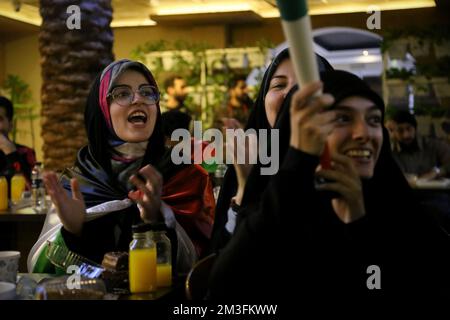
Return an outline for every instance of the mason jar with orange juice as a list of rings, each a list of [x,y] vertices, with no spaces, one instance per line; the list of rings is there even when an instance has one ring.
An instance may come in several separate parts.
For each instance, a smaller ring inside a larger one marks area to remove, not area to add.
[[[166,236],[167,226],[163,223],[159,223],[152,226],[152,233],[153,241],[155,242],[157,251],[157,287],[170,287],[172,284],[172,252],[170,239]]]
[[[7,210],[8,206],[8,182],[5,176],[0,176],[0,211]]]
[[[10,183],[11,193],[10,195],[11,199],[11,203],[14,205],[20,202],[20,201],[22,197],[22,193],[25,191],[26,183],[25,177],[21,171],[21,167],[19,162],[15,162],[13,165],[15,170],[15,173],[11,179]]]
[[[156,290],[157,286],[157,261],[156,246],[153,240],[150,232],[151,226],[147,224],[141,224],[132,226],[133,238],[130,244],[129,255],[129,284],[131,293],[135,293],[152,292]]]

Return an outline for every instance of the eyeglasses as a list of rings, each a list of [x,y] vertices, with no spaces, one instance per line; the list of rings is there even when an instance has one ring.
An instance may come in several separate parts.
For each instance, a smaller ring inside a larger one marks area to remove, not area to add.
[[[146,104],[155,104],[159,101],[160,95],[158,91],[154,86],[148,85],[142,85],[137,91],[133,92],[132,89],[126,86],[120,86],[113,89],[112,92],[106,96],[121,106],[125,107],[131,105],[135,97],[135,93],[138,93],[141,98],[143,98],[143,102]]]

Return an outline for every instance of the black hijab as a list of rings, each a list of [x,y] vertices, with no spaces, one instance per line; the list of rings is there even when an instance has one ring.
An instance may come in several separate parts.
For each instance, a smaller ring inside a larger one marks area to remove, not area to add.
[[[250,128],[271,130],[272,129],[268,122],[265,107],[265,97],[270,87],[270,82],[279,65],[287,58],[289,58],[289,52],[287,47],[276,57],[264,75],[263,82],[261,89],[256,100],[254,111],[250,116],[246,129]],[[290,133],[289,112],[290,97],[298,89],[298,85],[295,85],[288,94],[276,118],[274,129],[279,129],[279,163],[281,164],[288,149]],[[250,203],[255,203],[259,202],[260,196],[266,187],[271,175],[261,175],[261,168],[263,165],[259,162],[253,166],[246,184],[242,206],[248,205]],[[334,70],[327,60],[316,53],[318,68],[321,73]],[[266,143],[268,150],[271,151],[271,140],[269,135]],[[234,175],[234,167],[230,166]]]
[[[448,270],[448,238],[437,226],[429,214],[423,211],[411,195],[411,191],[401,171],[392,158],[387,130],[383,127],[383,141],[373,177],[362,181],[366,216],[349,224],[343,224],[335,215],[328,196],[311,188],[308,180],[304,184],[291,178],[290,170],[284,171],[280,179],[274,179],[275,186],[269,186],[265,207],[248,196],[251,184],[255,189],[266,177],[259,175],[250,176],[245,191],[243,206],[237,218],[246,219],[237,227],[232,239],[219,255],[210,278],[212,297],[245,299],[249,297],[276,301],[290,296],[285,292],[287,282],[314,301],[337,301],[355,298],[390,298],[393,302],[401,294],[410,298],[420,294],[448,296],[449,283]],[[321,74],[325,93],[332,94],[337,102],[350,96],[362,96],[374,102],[384,114],[384,102],[360,78],[343,71],[332,71]],[[297,89],[293,88],[283,103],[275,128],[280,129],[280,160],[288,152],[290,131],[289,110],[292,95]],[[374,264],[381,268],[382,290],[377,292],[366,289],[367,267]],[[264,283],[265,290],[260,289],[261,279],[274,270],[281,275],[281,279],[268,279]],[[308,194],[299,194],[299,190],[306,186]],[[308,175],[303,173],[302,178],[308,179]],[[292,177],[299,177],[293,170]],[[280,261],[288,262],[280,266]],[[303,156],[296,152],[297,157]]]
[[[229,234],[223,232],[223,230],[228,218],[227,213],[230,206],[231,198],[237,193],[237,180],[235,170],[233,165],[228,165],[227,171],[224,177],[216,207],[215,218],[212,240],[212,248],[215,249],[221,248],[228,240]],[[289,58],[289,49],[285,48],[277,55],[266,70],[263,77],[260,89],[246,125],[245,130],[250,129],[254,129],[259,139],[259,129],[271,130],[272,128],[268,121],[265,106],[265,98],[270,87],[270,83],[273,76],[282,62]],[[244,196],[243,203],[257,202],[261,194],[264,190],[270,176],[261,176],[260,173],[261,164],[258,158],[258,162],[251,171],[249,178],[250,186],[247,181]],[[326,59],[317,54],[316,55],[319,71],[333,70],[333,68]],[[270,152],[270,135],[267,136],[267,143],[268,149]],[[276,118],[280,118],[280,112]]]
[[[405,198],[412,192],[400,169],[393,158],[391,152],[389,136],[387,129],[383,126],[383,141],[378,159],[374,171],[374,176],[370,179],[363,179],[363,187],[365,194],[369,199],[374,193],[379,194],[382,189],[386,189],[397,190],[396,194],[402,194]],[[333,95],[335,99],[335,105],[344,99],[351,96],[358,96],[366,98],[373,102],[379,109],[382,113],[382,123],[384,123],[385,109],[385,104],[381,97],[375,92],[361,79],[355,75],[345,71],[337,70],[333,72],[328,72],[321,74],[321,78],[324,84],[324,93],[328,93]]]
[[[397,165],[391,154],[389,135],[387,130],[383,125],[383,142],[377,162],[374,171],[374,176],[370,179],[363,179],[364,192],[373,196],[375,190],[380,188],[385,189],[397,190],[396,195],[401,194],[403,199],[411,196],[411,190],[399,167]],[[383,101],[379,95],[375,92],[361,79],[355,75],[345,71],[339,70],[332,70],[320,73],[323,84],[323,92],[333,95],[335,99],[334,105],[346,98],[352,96],[360,96],[371,100],[381,110],[384,121],[385,106]],[[279,130],[280,137],[279,142],[280,164],[282,163],[285,155],[289,147],[290,135],[290,114],[289,112],[292,95],[299,89],[297,85],[290,90],[284,101],[277,118],[274,128]],[[257,188],[262,184],[266,184],[270,176],[262,176],[258,175],[261,165],[257,164],[251,173],[247,182],[246,191],[250,195],[245,198],[246,203],[258,200],[250,190]],[[378,196],[374,201],[379,202]]]

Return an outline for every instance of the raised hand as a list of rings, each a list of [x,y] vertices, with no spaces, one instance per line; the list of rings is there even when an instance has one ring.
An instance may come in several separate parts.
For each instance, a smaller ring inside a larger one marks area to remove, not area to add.
[[[330,94],[324,94],[318,97],[312,97],[323,86],[319,81],[306,86],[294,94],[291,103],[290,111],[291,123],[291,132],[290,145],[294,148],[310,154],[319,156],[323,151],[328,134],[330,134],[334,127],[335,111],[326,111],[326,107],[333,105],[334,99]]]
[[[129,180],[137,187],[137,191],[130,191],[129,197],[137,203],[140,213],[141,218],[146,222],[155,222],[161,219],[160,206],[161,208],[161,199],[163,180],[161,175],[152,165],[147,165],[139,170],[140,177],[137,175],[132,175]]]
[[[82,227],[85,219],[86,211],[85,203],[80,190],[78,182],[75,178],[71,179],[72,198],[68,196],[67,192],[58,181],[57,175],[51,171],[47,171],[43,173],[43,179],[47,192],[50,196],[52,201],[57,209],[57,213],[65,229],[70,232],[77,235],[81,234]]]
[[[362,217],[366,214],[365,211],[364,200],[361,180],[356,170],[352,161],[349,157],[339,154],[332,154],[332,168],[327,170],[319,169],[315,174],[324,178],[328,181],[315,187],[319,190],[325,190],[334,191],[342,196],[338,198],[332,199],[332,206],[339,219],[345,223],[350,223]]]
[[[257,156],[257,137],[253,134],[249,134],[245,139],[245,143],[241,143],[235,138],[231,141],[226,141],[226,152],[233,155],[233,165],[235,169],[238,185],[238,189],[234,199],[237,204],[240,205],[242,200],[247,180],[254,163],[256,162]],[[243,130],[242,126],[236,119],[230,118],[223,118],[222,120],[224,124],[224,129]]]

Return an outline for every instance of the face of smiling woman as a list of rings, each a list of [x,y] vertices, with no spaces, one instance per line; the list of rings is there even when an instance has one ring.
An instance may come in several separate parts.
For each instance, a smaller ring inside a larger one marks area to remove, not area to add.
[[[353,96],[342,100],[338,103],[334,109],[336,113],[335,127],[332,132],[328,137],[327,141],[331,152],[345,155],[351,158],[360,177],[369,178],[373,176],[374,169],[379,156],[383,140],[382,127],[382,115],[381,111],[372,101],[362,97],[357,96]]]
[[[134,92],[134,96],[133,100],[129,106],[122,106],[113,100],[110,103],[110,111],[112,124],[115,132],[119,138],[127,142],[140,142],[147,141],[152,134],[154,129],[157,115],[157,107],[155,103],[151,104],[146,104],[143,97],[136,93],[141,86],[150,84],[143,74],[137,71],[131,70],[126,70],[116,80],[113,87],[124,86],[128,86]]]

